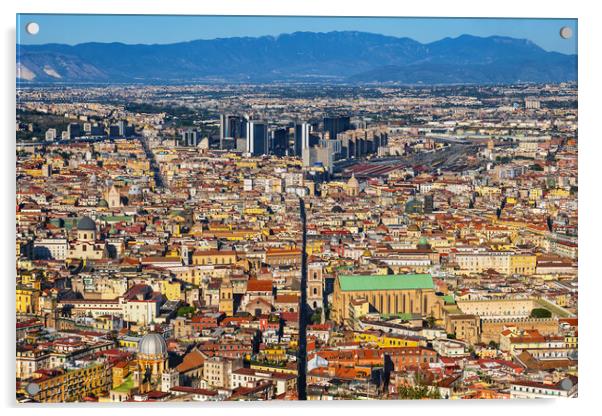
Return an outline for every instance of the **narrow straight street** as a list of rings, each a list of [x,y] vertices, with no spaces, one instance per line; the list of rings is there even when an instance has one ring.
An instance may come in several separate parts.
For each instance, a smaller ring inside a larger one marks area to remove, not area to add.
[[[147,139],[141,136],[139,139],[142,145],[146,155],[150,162],[151,169],[153,172],[156,185],[160,188],[164,188],[165,184],[162,176],[157,162],[153,153],[150,149],[148,145]]]
[[[306,216],[304,199],[299,198],[300,208],[300,216],[302,227],[302,254],[300,291],[301,291],[299,310],[299,340],[297,361],[298,371],[297,389],[298,393],[298,400],[307,400],[306,383],[307,359],[307,323],[308,319],[307,314],[308,310],[307,305],[307,265],[306,242]]]

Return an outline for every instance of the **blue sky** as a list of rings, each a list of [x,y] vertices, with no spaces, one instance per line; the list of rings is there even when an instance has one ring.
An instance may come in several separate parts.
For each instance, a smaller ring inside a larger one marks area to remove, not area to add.
[[[409,37],[423,43],[466,34],[481,36],[499,35],[529,39],[546,50],[572,54],[577,52],[577,19],[504,19],[410,18],[283,17],[203,16],[95,15],[21,14],[17,16],[17,42],[23,44],[63,43],[68,44],[92,42],[155,43],[169,43],[199,39],[210,39],[222,37],[275,35],[297,31],[308,31],[321,32],[337,30],[356,30],[402,37]],[[40,32],[34,36],[27,34],[24,28],[29,21],[40,24]],[[567,40],[560,37],[559,32],[564,25],[573,29],[573,37]]]

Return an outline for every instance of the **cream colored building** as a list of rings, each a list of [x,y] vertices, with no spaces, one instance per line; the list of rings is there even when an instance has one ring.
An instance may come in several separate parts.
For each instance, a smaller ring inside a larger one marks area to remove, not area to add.
[[[233,371],[242,367],[242,359],[234,359],[222,357],[212,357],[205,360],[203,371],[203,377],[210,387],[225,388],[229,388],[231,375]]]
[[[536,269],[537,257],[533,254],[508,251],[475,250],[467,252],[460,252],[455,255],[456,262],[459,266],[462,273],[480,273],[489,270],[494,270],[499,273],[504,274],[519,274],[530,275],[535,274]]]
[[[77,223],[77,239],[70,243],[67,257],[73,259],[90,259],[94,260],[106,258],[108,257],[108,250],[105,242],[97,240],[97,233],[95,221],[88,217],[84,217]]]

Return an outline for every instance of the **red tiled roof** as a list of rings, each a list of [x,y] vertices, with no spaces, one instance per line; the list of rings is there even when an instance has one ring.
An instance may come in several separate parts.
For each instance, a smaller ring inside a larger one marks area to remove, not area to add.
[[[266,280],[250,279],[247,283],[247,292],[271,292],[272,290],[272,280]]]

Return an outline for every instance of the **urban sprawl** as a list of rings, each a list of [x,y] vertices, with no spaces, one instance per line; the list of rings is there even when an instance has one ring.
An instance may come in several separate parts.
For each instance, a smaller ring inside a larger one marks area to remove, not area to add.
[[[16,395],[19,402],[95,402],[392,399],[483,399],[577,397],[578,294],[577,289],[577,85],[567,83],[555,85],[460,86],[436,87],[280,85],[222,85],[20,86],[17,93],[16,238]]]

